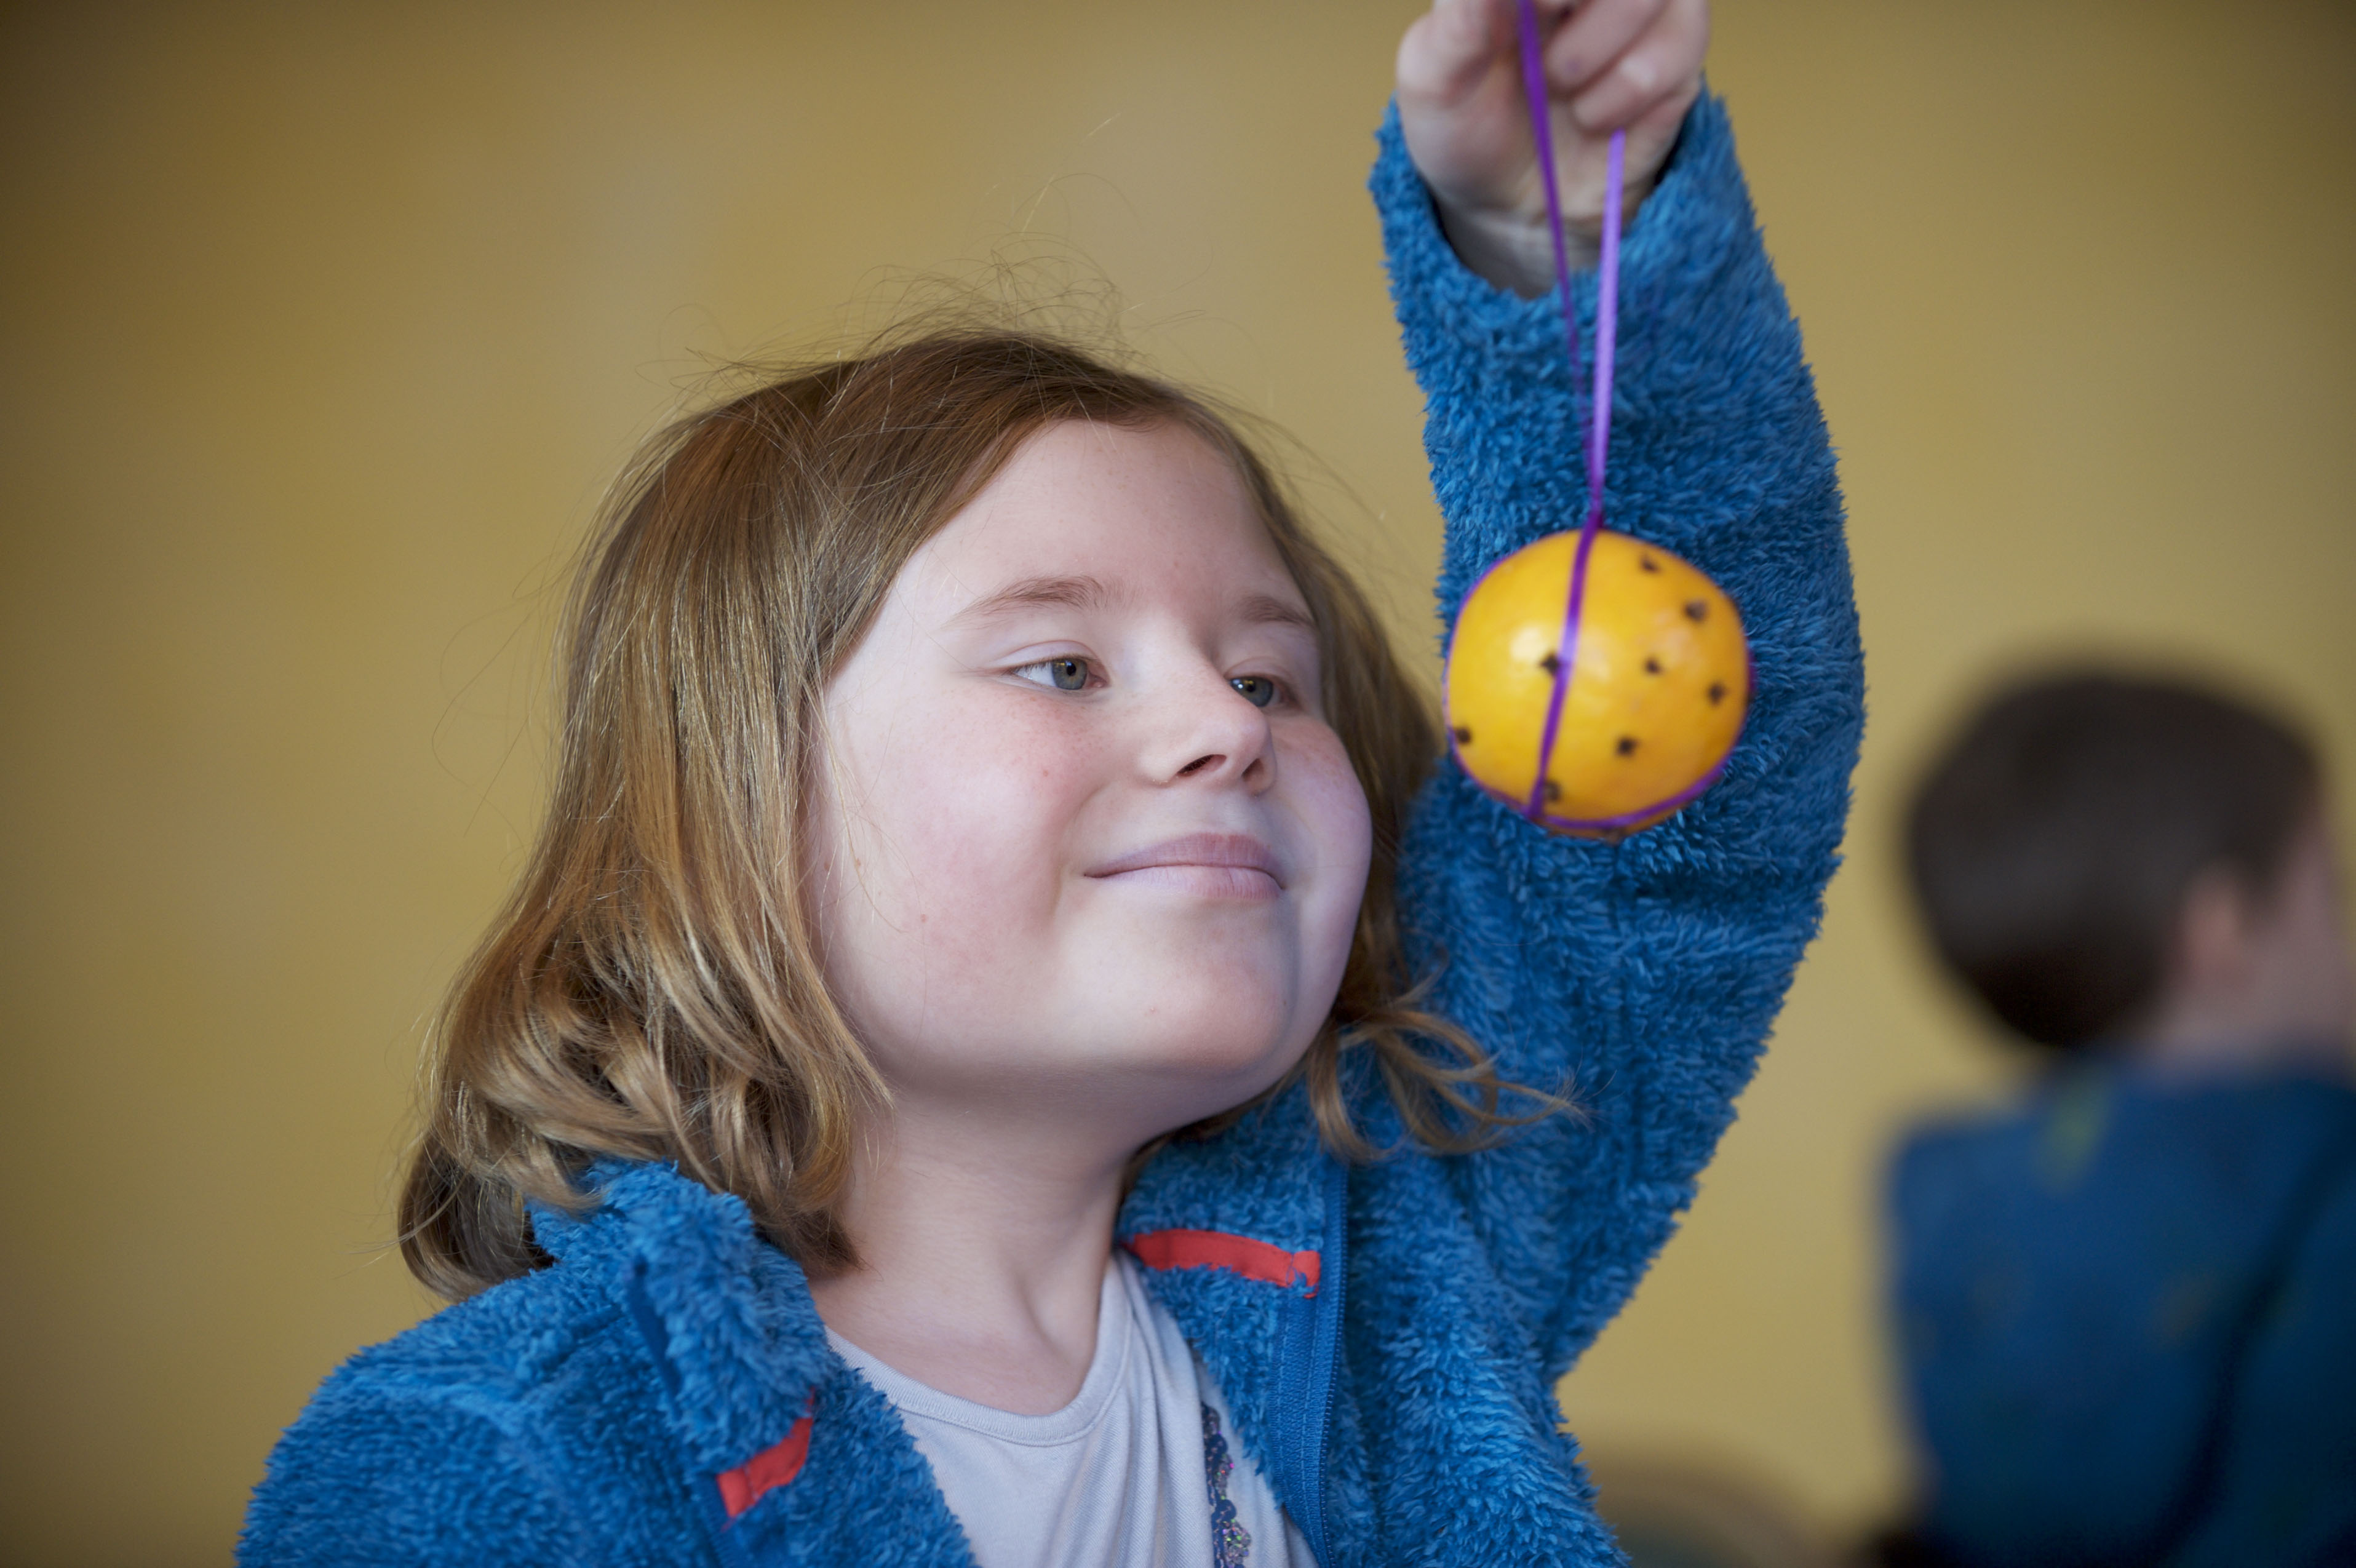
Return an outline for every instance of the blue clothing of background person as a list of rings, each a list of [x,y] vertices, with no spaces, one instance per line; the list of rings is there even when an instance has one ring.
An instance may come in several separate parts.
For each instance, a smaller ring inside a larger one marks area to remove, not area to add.
[[[2170,1086],[2106,1065],[2064,1073],[2013,1111],[1923,1129],[1902,1150],[1892,1183],[1896,1322],[1911,1391],[1937,1476],[1928,1532],[1973,1563],[2140,1562],[2210,1564],[2325,1562],[2356,1549],[2356,1090],[2323,1079],[2289,1078]]]

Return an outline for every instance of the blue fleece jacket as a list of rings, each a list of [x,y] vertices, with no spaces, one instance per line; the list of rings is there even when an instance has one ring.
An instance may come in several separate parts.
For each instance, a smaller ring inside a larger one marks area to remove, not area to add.
[[[2012,1108],[1920,1129],[1901,1154],[1891,1188],[1900,1339],[1933,1482],[1925,1533],[1955,1562],[1978,1568],[2081,1563],[2161,1563],[2177,1568],[2283,1568],[2356,1562],[2356,1089],[2319,1079],[2278,1079],[2188,1086],[2156,1084],[2103,1065],[2069,1070]]]
[[[1614,846],[1549,837],[1444,768],[1419,802],[1403,854],[1402,896],[1419,957],[1440,970],[1432,1002],[1486,1044],[1515,1081],[1574,1085],[1588,1115],[1536,1125],[1494,1150],[1446,1159],[1410,1153],[1348,1170],[1322,1151],[1301,1094],[1285,1095],[1217,1139],[1170,1145],[1145,1169],[1118,1223],[1230,1404],[1241,1442],[1325,1564],[1619,1562],[1556,1413],[1551,1385],[1617,1311],[1690,1199],[1815,927],[1840,836],[1861,722],[1861,666],[1833,461],[1794,322],[1762,247],[1721,106],[1705,99],[1627,236],[1608,506],[1613,525],[1673,548],[1715,577],[1744,615],[1756,662],[1749,725],[1719,785],[1675,820]],[[830,1352],[798,1267],[758,1238],[743,1206],[659,1167],[601,1169],[605,1204],[581,1219],[535,1217],[555,1265],[454,1306],[335,1372],[281,1444],[252,1504],[241,1552],[247,1563],[969,1563],[960,1531],[891,1406]],[[1556,302],[1516,300],[1466,273],[1443,239],[1392,116],[1372,176],[1408,359],[1429,398],[1428,447],[1448,528],[1440,602],[1451,610],[1488,562],[1580,517],[1586,375],[1567,363]],[[1372,1094],[1362,1110],[1377,1138],[1397,1133],[1396,1117]],[[1592,275],[1574,281],[1582,319],[1593,316]]]

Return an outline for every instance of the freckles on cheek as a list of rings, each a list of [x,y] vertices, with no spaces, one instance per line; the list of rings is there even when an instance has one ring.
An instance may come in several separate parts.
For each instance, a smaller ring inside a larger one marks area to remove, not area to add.
[[[1307,784],[1305,802],[1320,839],[1320,862],[1331,869],[1316,898],[1309,924],[1304,983],[1318,1000],[1321,1017],[1341,985],[1356,933],[1372,855],[1372,822],[1364,790],[1340,741],[1329,734]]]
[[[980,701],[923,705],[908,714],[879,754],[871,781],[872,820],[915,918],[926,920],[932,941],[954,940],[957,929],[1056,897],[1063,831],[1076,807],[1065,797],[1075,772],[1075,745],[1068,725],[1042,721],[1025,703]]]
[[[1340,738],[1321,725],[1296,746],[1286,765],[1293,770],[1298,796],[1310,821],[1315,824],[1324,855],[1344,871],[1355,865],[1356,879],[1362,883],[1371,853],[1371,813],[1363,789]]]

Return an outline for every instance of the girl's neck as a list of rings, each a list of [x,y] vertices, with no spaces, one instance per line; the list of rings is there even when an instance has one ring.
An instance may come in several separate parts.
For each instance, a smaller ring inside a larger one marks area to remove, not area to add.
[[[1040,1415],[1063,1408],[1077,1394],[1091,1364],[1127,1151],[1085,1147],[1069,1126],[1010,1128],[969,1105],[946,1113],[903,1098],[860,1150],[843,1217],[862,1260],[860,1269],[810,1282],[818,1310],[829,1328],[899,1372],[942,1392],[1008,1412]]]

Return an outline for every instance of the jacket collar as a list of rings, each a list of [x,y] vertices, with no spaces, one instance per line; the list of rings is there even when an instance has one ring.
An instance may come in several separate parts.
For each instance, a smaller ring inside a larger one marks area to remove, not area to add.
[[[828,1341],[801,1267],[762,1238],[742,1201],[682,1176],[674,1165],[602,1161],[589,1174],[596,1206],[578,1216],[535,1205],[535,1237],[565,1267],[598,1273],[637,1322],[668,1386],[672,1423],[698,1486],[714,1490],[702,1506],[719,1507],[732,1472],[750,1480],[712,1521],[717,1537],[733,1535],[725,1522],[792,1478],[801,1461],[779,1464],[779,1455],[830,1441],[809,1424],[830,1420],[812,1395],[851,1376]],[[1117,1241],[1161,1231],[1213,1232],[1284,1253],[1338,1251],[1331,1224],[1330,1163],[1321,1152],[1304,1090],[1297,1087],[1215,1138],[1168,1144],[1149,1165],[1120,1212]],[[1216,1379],[1253,1461],[1286,1494],[1316,1489],[1301,1423],[1312,1416],[1294,1374],[1310,1359],[1312,1323],[1339,1306],[1339,1280],[1277,1282],[1183,1262],[1152,1271],[1150,1283]],[[787,1520],[773,1506],[745,1516],[755,1541]],[[793,1515],[819,1498],[781,1498]]]
[[[540,1205],[532,1209],[535,1237],[562,1263],[608,1274],[623,1291],[637,1279],[660,1324],[678,1383],[673,1401],[678,1428],[699,1470],[725,1472],[781,1439],[808,1411],[809,1391],[839,1368],[800,1266],[761,1238],[744,1202],[682,1176],[673,1164],[608,1160],[593,1166],[588,1182],[598,1206],[578,1216]],[[1121,1210],[1116,1235],[1121,1240],[1160,1230],[1196,1230],[1247,1238],[1288,1251],[1318,1251],[1324,1244],[1324,1165],[1304,1090],[1297,1087],[1215,1138],[1171,1143],[1150,1163]],[[1237,1328],[1216,1301],[1231,1293],[1175,1289],[1173,1273],[1156,1273],[1155,1289],[1222,1381],[1260,1382],[1243,1364],[1273,1359],[1272,1321],[1231,1347],[1224,1343]],[[1239,1281],[1247,1297],[1274,1300],[1287,1293],[1252,1281]]]
[[[674,1423],[695,1469],[710,1475],[728,1471],[779,1442],[808,1412],[810,1392],[838,1366],[799,1265],[761,1239],[743,1202],[681,1176],[673,1165],[602,1162],[590,1172],[598,1207],[578,1217],[535,1206],[533,1218],[536,1238],[566,1266],[585,1265],[611,1277],[625,1300],[640,1292],[665,1343],[649,1347],[669,1364]]]
[[[1151,1161],[1121,1209],[1116,1235],[1123,1240],[1163,1230],[1189,1229],[1246,1237],[1290,1251],[1320,1248],[1324,1220],[1323,1161],[1305,1088],[1298,1085],[1215,1138],[1169,1143]]]

